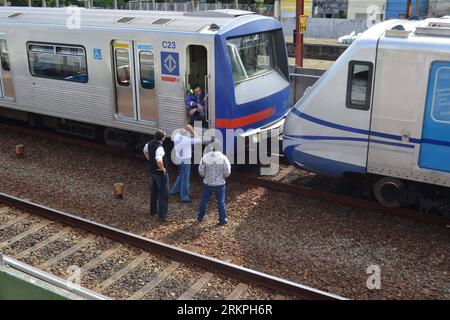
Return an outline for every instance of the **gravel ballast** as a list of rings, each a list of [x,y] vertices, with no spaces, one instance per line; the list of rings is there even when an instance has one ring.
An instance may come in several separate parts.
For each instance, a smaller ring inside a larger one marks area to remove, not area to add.
[[[210,207],[204,223],[195,222],[202,182],[194,170],[191,191],[194,201],[190,204],[181,204],[177,198],[170,198],[169,223],[162,223],[148,214],[149,196],[147,164],[143,160],[127,158],[8,132],[0,129],[0,191],[48,206],[181,247],[189,249],[195,246],[197,252],[222,259],[231,256],[234,263],[347,297],[359,299],[450,299],[450,233],[448,229],[315,200],[232,182],[228,184],[227,199],[229,222],[225,227],[217,226],[217,211],[215,203],[211,198]],[[366,285],[373,267],[380,267],[381,289],[368,289]],[[121,200],[113,198],[113,185],[117,182],[125,183],[125,197]],[[25,144],[27,155],[19,160],[14,153],[15,144]],[[156,298],[174,299],[179,294],[178,290],[174,296],[152,296]],[[170,173],[171,185],[177,176],[173,169]]]

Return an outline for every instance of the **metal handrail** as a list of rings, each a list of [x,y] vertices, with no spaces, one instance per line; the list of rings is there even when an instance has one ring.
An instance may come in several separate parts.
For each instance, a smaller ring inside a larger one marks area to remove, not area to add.
[[[316,75],[310,75],[304,74],[290,73],[290,75],[289,73],[290,77],[303,77],[314,78],[318,79],[322,76]]]
[[[205,75],[204,80],[204,87],[205,93],[204,91],[205,97],[205,116],[206,120],[209,124],[210,120],[209,115],[209,104],[208,85],[208,81],[209,75]]]

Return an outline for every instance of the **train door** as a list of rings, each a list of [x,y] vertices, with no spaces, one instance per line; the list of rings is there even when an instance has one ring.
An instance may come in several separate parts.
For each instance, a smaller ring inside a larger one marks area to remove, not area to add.
[[[211,89],[209,81],[208,64],[210,60],[208,57],[208,52],[207,48],[203,45],[194,45],[192,44],[187,46],[186,51],[186,77],[185,81],[187,90],[191,89],[196,85],[200,85],[202,88],[205,95],[205,101],[208,107],[206,111],[206,118],[207,122],[211,124],[211,111],[213,108],[211,103],[212,101],[210,98],[211,93]]]
[[[116,113],[120,119],[127,119],[136,120],[136,112],[134,82],[133,53],[133,49],[132,42],[128,41],[113,41],[113,47],[114,65],[116,100]]]
[[[138,42],[134,44],[135,59],[136,63],[135,65],[136,85],[137,104],[138,114],[138,120],[143,121],[150,121],[154,123],[158,122],[158,114],[156,94],[155,83],[155,55],[151,44]]]
[[[427,93],[426,103],[423,122],[422,136],[422,140],[419,158],[419,167],[440,171],[450,172],[450,79],[450,62],[446,61],[437,61],[432,63],[430,70]]]
[[[1,63],[0,72],[0,97],[4,100],[13,100],[15,95],[14,90],[12,74],[10,67],[9,51],[8,50],[7,43],[6,39],[0,37],[0,59]]]
[[[112,43],[113,55],[115,91],[116,91],[116,113],[119,119],[149,122],[155,125],[158,120],[158,116],[155,89],[155,70],[154,72],[155,58],[152,44],[133,41],[125,41],[117,40]]]

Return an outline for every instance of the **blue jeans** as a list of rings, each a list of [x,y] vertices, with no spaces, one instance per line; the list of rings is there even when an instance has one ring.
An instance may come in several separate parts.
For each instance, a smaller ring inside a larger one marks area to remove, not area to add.
[[[169,178],[167,173],[161,174],[163,173],[151,173],[151,185],[150,208],[150,214],[153,215],[158,212],[160,218],[166,218],[168,211],[168,196]]]
[[[203,183],[203,190],[201,195],[200,206],[198,216],[198,220],[203,220],[206,213],[209,199],[213,192],[216,197],[218,207],[219,215],[219,223],[226,223],[227,221],[226,206],[225,202],[226,186],[225,184],[220,186],[209,186]]]
[[[179,169],[179,174],[173,187],[172,186],[171,194],[173,195],[179,192],[181,201],[189,201],[190,199],[189,195],[190,183],[190,177],[191,165],[189,160],[187,160],[182,162],[178,165]]]

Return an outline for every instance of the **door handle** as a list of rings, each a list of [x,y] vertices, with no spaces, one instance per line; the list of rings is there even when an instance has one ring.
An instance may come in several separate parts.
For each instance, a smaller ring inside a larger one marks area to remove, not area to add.
[[[209,116],[209,106],[210,108],[209,100],[208,85],[208,80],[210,76],[208,73],[204,78],[204,88],[206,96],[205,103],[206,101],[206,115],[205,113],[206,120],[209,124],[210,121]]]

